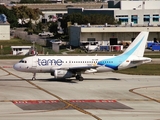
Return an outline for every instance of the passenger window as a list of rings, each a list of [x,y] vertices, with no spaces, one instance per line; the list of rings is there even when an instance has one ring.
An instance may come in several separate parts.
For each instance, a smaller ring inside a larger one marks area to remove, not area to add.
[[[23,60],[20,60],[19,63],[23,63]]]

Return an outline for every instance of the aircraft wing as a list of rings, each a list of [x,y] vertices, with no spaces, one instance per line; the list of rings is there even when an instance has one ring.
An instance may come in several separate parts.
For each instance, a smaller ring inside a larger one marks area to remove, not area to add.
[[[95,69],[100,66],[82,66],[80,67],[70,67],[69,70],[84,70],[91,69]]]
[[[91,69],[95,69],[100,66],[96,65],[88,65],[86,66],[72,66],[74,67],[70,66],[66,67],[67,66],[63,67],[58,67],[54,68],[56,67],[52,68],[52,70],[69,70],[74,71],[72,70],[79,71],[83,71]]]

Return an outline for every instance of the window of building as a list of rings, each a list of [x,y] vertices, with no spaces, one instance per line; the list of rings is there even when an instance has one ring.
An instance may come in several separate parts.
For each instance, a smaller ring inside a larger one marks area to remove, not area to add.
[[[122,23],[127,23],[128,22],[128,18],[119,18],[119,21]]]
[[[128,19],[128,15],[117,15],[116,18],[118,18],[121,23],[127,23],[129,18]]]
[[[144,22],[150,22],[150,15],[144,15]]]
[[[96,39],[94,38],[87,38],[87,41],[94,42],[92,41],[96,41]]]
[[[159,22],[159,16],[160,18],[159,14],[154,14],[153,17],[153,22]]]
[[[138,15],[131,15],[131,22],[133,22],[135,24],[139,23],[138,22]]]

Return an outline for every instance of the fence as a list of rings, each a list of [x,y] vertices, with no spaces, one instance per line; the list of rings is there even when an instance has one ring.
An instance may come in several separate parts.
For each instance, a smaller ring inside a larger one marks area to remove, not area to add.
[[[44,46],[46,46],[46,39],[43,39],[39,37],[39,36],[34,34],[30,35],[28,35],[28,32],[21,30],[17,29],[19,30],[15,30],[14,35],[16,37],[18,37],[24,40],[29,41],[32,43],[35,42],[37,44]]]

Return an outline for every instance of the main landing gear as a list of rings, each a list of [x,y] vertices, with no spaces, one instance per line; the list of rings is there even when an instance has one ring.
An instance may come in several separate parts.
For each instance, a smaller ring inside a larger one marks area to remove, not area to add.
[[[77,80],[82,81],[85,79],[80,75],[82,74],[77,74],[76,77]]]
[[[36,80],[36,73],[33,73],[33,75],[32,80]]]

